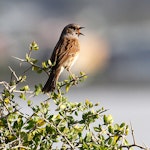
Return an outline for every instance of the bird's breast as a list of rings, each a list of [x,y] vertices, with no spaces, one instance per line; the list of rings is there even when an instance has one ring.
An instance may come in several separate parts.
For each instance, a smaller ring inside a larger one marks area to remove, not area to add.
[[[63,51],[64,50],[62,54],[63,54],[61,60],[62,60],[61,62],[63,63],[63,67],[67,69],[70,69],[72,66],[76,61],[78,57],[80,49],[79,41],[75,38],[65,38],[63,43],[65,43],[63,47]]]

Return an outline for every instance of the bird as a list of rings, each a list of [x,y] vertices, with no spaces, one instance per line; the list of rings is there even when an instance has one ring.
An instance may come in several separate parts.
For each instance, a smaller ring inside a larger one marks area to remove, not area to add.
[[[73,75],[70,69],[72,69],[71,68],[77,59],[80,51],[79,36],[84,34],[79,31],[83,28],[85,28],[78,25],[79,24],[72,23],[67,25],[66,25],[62,31],[62,32],[58,41],[52,53],[50,60],[53,65],[52,65],[50,69],[50,73],[49,77],[42,90],[45,93],[51,92],[55,90],[60,75],[63,71],[65,69],[69,72],[72,77],[73,77]]]

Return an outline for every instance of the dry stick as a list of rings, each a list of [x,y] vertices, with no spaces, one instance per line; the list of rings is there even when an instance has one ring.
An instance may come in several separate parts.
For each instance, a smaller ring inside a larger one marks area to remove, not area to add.
[[[11,74],[12,74],[11,77],[12,78],[12,75],[16,78],[16,84],[18,84],[21,81],[21,79],[19,79],[19,77],[16,75],[16,72],[10,66],[8,66],[11,72]],[[11,93],[16,88],[16,85],[12,86],[12,88],[10,90]],[[11,87],[10,85],[9,85]],[[12,79],[11,79],[12,80]]]
[[[24,74],[29,71],[32,67],[32,66],[28,67],[23,73]]]
[[[130,121],[131,131],[132,136],[133,140],[134,145],[136,142],[135,143],[134,131],[131,123]]]
[[[119,148],[125,148],[129,149],[133,147],[137,147],[144,150],[148,150],[147,149],[141,146],[136,144],[131,144],[133,145],[127,145],[129,146],[125,145],[124,145]]]
[[[7,89],[9,89],[9,84],[5,81],[1,81],[0,84],[2,85]]]
[[[6,148],[11,147],[9,146],[13,145],[13,143],[19,142],[19,139],[18,138],[4,145],[6,147],[2,147],[4,150],[6,150]],[[1,146],[0,148],[1,149]]]
[[[57,126],[56,126],[50,122],[45,118],[43,116],[43,118],[47,123],[52,125],[63,138],[64,136],[64,138],[73,150],[74,149],[76,148],[73,146],[73,145],[66,136],[67,135],[65,135],[59,130]],[[38,114],[37,113],[37,115],[38,115]]]
[[[35,67],[39,68],[44,71],[48,76],[49,74],[50,73],[41,67],[42,66],[36,65],[33,63],[24,59],[21,59],[17,57],[13,56],[12,57],[22,62],[25,62],[30,64],[31,66],[24,71],[23,74],[25,73],[33,67]]]
[[[26,62],[26,60],[24,59],[19,58],[14,56],[11,56],[14,58],[22,62]]]
[[[19,81],[19,79],[14,70],[9,66],[8,67],[10,70],[12,74],[13,74],[17,81]]]
[[[141,149],[145,150],[147,149],[142,146],[138,145],[137,145],[135,140],[134,131],[131,123],[130,121],[131,131],[133,142],[133,144],[131,145],[127,145],[129,146],[125,145],[121,146],[121,148],[125,148],[129,149],[133,147],[137,147]]]
[[[12,148],[14,149],[18,149],[19,148],[27,150],[30,150],[31,148],[25,146],[19,145],[14,147]]]
[[[88,75],[86,74],[84,75],[82,75],[76,78],[80,79]],[[69,83],[65,83],[61,85],[60,88],[68,84]],[[68,82],[71,83],[75,81],[75,79],[73,79]]]

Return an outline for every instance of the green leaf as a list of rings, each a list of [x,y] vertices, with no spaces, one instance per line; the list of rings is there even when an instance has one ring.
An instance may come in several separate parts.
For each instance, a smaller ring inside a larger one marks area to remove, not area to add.
[[[48,59],[48,62],[49,66],[52,66],[52,63],[50,59]]]
[[[29,132],[28,137],[28,141],[32,141],[34,137],[34,134],[31,132]]]
[[[113,134],[114,133],[114,129],[112,125],[109,125],[108,129],[109,133]]]
[[[28,121],[25,127],[25,129],[29,130],[34,129],[34,128],[36,124],[36,122],[32,119]]]
[[[78,116],[78,112],[76,111],[75,110],[75,115]]]
[[[40,69],[38,66],[32,66],[32,71],[36,71],[38,73],[42,73],[41,67]]]
[[[34,91],[36,96],[40,94],[42,91],[42,85],[40,83],[39,85],[35,85],[35,91]]]
[[[31,63],[35,64],[39,61],[37,59],[31,58],[30,57],[30,62],[33,62]]]
[[[19,80],[20,82],[24,82],[26,80],[26,76],[25,75],[23,76],[19,76]]]
[[[63,110],[67,107],[65,106],[67,105],[63,104],[61,105],[60,106],[60,110]]]
[[[123,122],[120,126],[120,128],[124,128],[126,124],[124,123]]]
[[[30,62],[30,59],[32,58],[30,58],[28,53],[27,52],[25,58],[27,62]]]
[[[66,84],[66,92],[68,92],[71,86],[70,84]]]
[[[31,100],[28,100],[27,102],[28,106],[31,106],[32,103]]]
[[[29,50],[35,50],[35,51],[39,50],[39,48],[38,44],[34,41],[30,44]]]
[[[111,115],[106,115],[108,116],[104,115],[103,120],[106,125],[109,124],[113,123],[113,119]]]
[[[111,145],[112,145],[114,141],[112,137],[111,136],[108,140],[108,144]]]
[[[92,133],[90,132],[89,131],[86,135],[85,140],[85,142],[90,142],[92,137]]]
[[[42,68],[47,69],[48,67],[46,63],[47,62],[42,62]]]
[[[21,93],[19,97],[24,100],[26,100],[26,96],[25,93]]]
[[[6,105],[10,104],[10,99],[8,97],[4,99],[4,101]]]
[[[98,127],[94,127],[94,131],[97,132],[101,132],[101,129]]]
[[[87,150],[85,149],[89,150],[89,146],[85,143],[87,142],[83,142],[83,146],[82,144],[83,148],[83,149]]]
[[[20,87],[20,91],[29,91],[30,89],[28,85],[25,86],[21,88]]]
[[[125,134],[128,135],[129,133],[129,127],[130,126],[126,125]]]

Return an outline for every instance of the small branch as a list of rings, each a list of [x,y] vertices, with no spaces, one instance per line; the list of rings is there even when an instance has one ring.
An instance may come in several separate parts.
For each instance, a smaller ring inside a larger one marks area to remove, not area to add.
[[[16,85],[12,86],[10,86],[10,84],[5,81],[1,81],[0,84],[1,85],[2,85],[11,93],[16,87]]]
[[[28,56],[31,57],[31,54],[32,50],[30,49],[28,53]]]
[[[9,66],[7,67],[10,69],[11,73],[15,78],[16,80],[16,84],[17,84],[22,80],[20,79],[19,78],[14,70]],[[15,85],[11,87],[12,86],[8,85],[12,88],[10,89],[11,93],[16,87]],[[11,77],[11,82],[12,80],[12,76]]]
[[[63,134],[59,129],[59,128],[50,122],[45,118],[43,116],[43,118],[47,123],[52,125],[57,131],[67,142],[70,146],[72,150],[73,149],[74,150],[75,148],[73,145],[66,136],[66,135]],[[38,114],[37,113],[37,115],[38,115]]]
[[[25,62],[30,64],[31,66],[24,71],[23,74],[24,74],[33,67],[35,67],[39,68],[43,71],[49,76],[49,72],[44,69],[40,66],[33,63],[24,59],[21,59],[17,57],[13,56],[12,57],[22,62]],[[32,52],[30,51],[28,52],[30,52],[28,55],[30,56],[32,54],[30,54]]]
[[[31,148],[25,146],[19,145],[18,145],[14,147],[13,148],[12,150],[20,148],[23,149],[28,150],[26,149],[30,150]]]
[[[26,62],[26,60],[24,59],[19,58],[14,56],[11,56],[14,58],[22,62]]]
[[[134,131],[131,123],[130,121],[131,131],[133,142],[135,145],[136,141],[135,143]]]
[[[49,72],[44,69],[40,66],[39,65],[35,65],[35,64],[31,62],[27,62],[31,65],[31,68],[34,67],[40,68],[42,70],[49,76]]]
[[[26,91],[14,90],[15,93],[21,93],[25,94],[23,93],[28,94],[33,94],[35,92],[33,91]]]
[[[40,149],[40,145],[42,141],[43,136],[41,136],[37,146],[36,150],[39,150]]]
[[[133,144],[129,145],[122,145],[121,148],[128,148],[126,149],[130,150],[130,148],[135,147],[145,150],[149,150],[147,148],[136,144],[134,133],[134,131],[131,123],[130,121],[131,131],[133,142]]]
[[[84,75],[82,75],[78,77],[77,76],[77,80],[78,80],[88,75],[86,74]],[[69,83],[65,83],[61,85],[60,88],[68,84]],[[68,82],[71,83],[75,81],[75,79],[73,79]]]
[[[32,66],[28,67],[23,73],[24,74],[29,71],[32,67]]]
[[[4,150],[9,148],[8,147],[10,148],[11,147],[12,147],[13,144],[17,142],[19,143],[19,139],[18,138],[6,144],[5,145],[3,148]]]
[[[0,84],[2,85],[7,89],[11,88],[10,87],[9,84],[5,81],[1,81]]]
[[[91,132],[92,134],[92,139],[96,144],[100,144],[99,142],[99,138],[98,140],[97,138],[94,133],[95,132],[92,132],[90,128],[90,125],[88,128],[90,133]]]
[[[7,122],[10,133],[13,134],[17,139],[17,137],[11,126],[11,125],[8,120],[8,119],[7,117]]]
[[[133,145],[127,145],[129,146],[125,145],[121,146],[121,148],[126,148],[130,150],[130,148],[137,147],[144,150],[148,150],[148,149],[136,144],[131,144]]]

